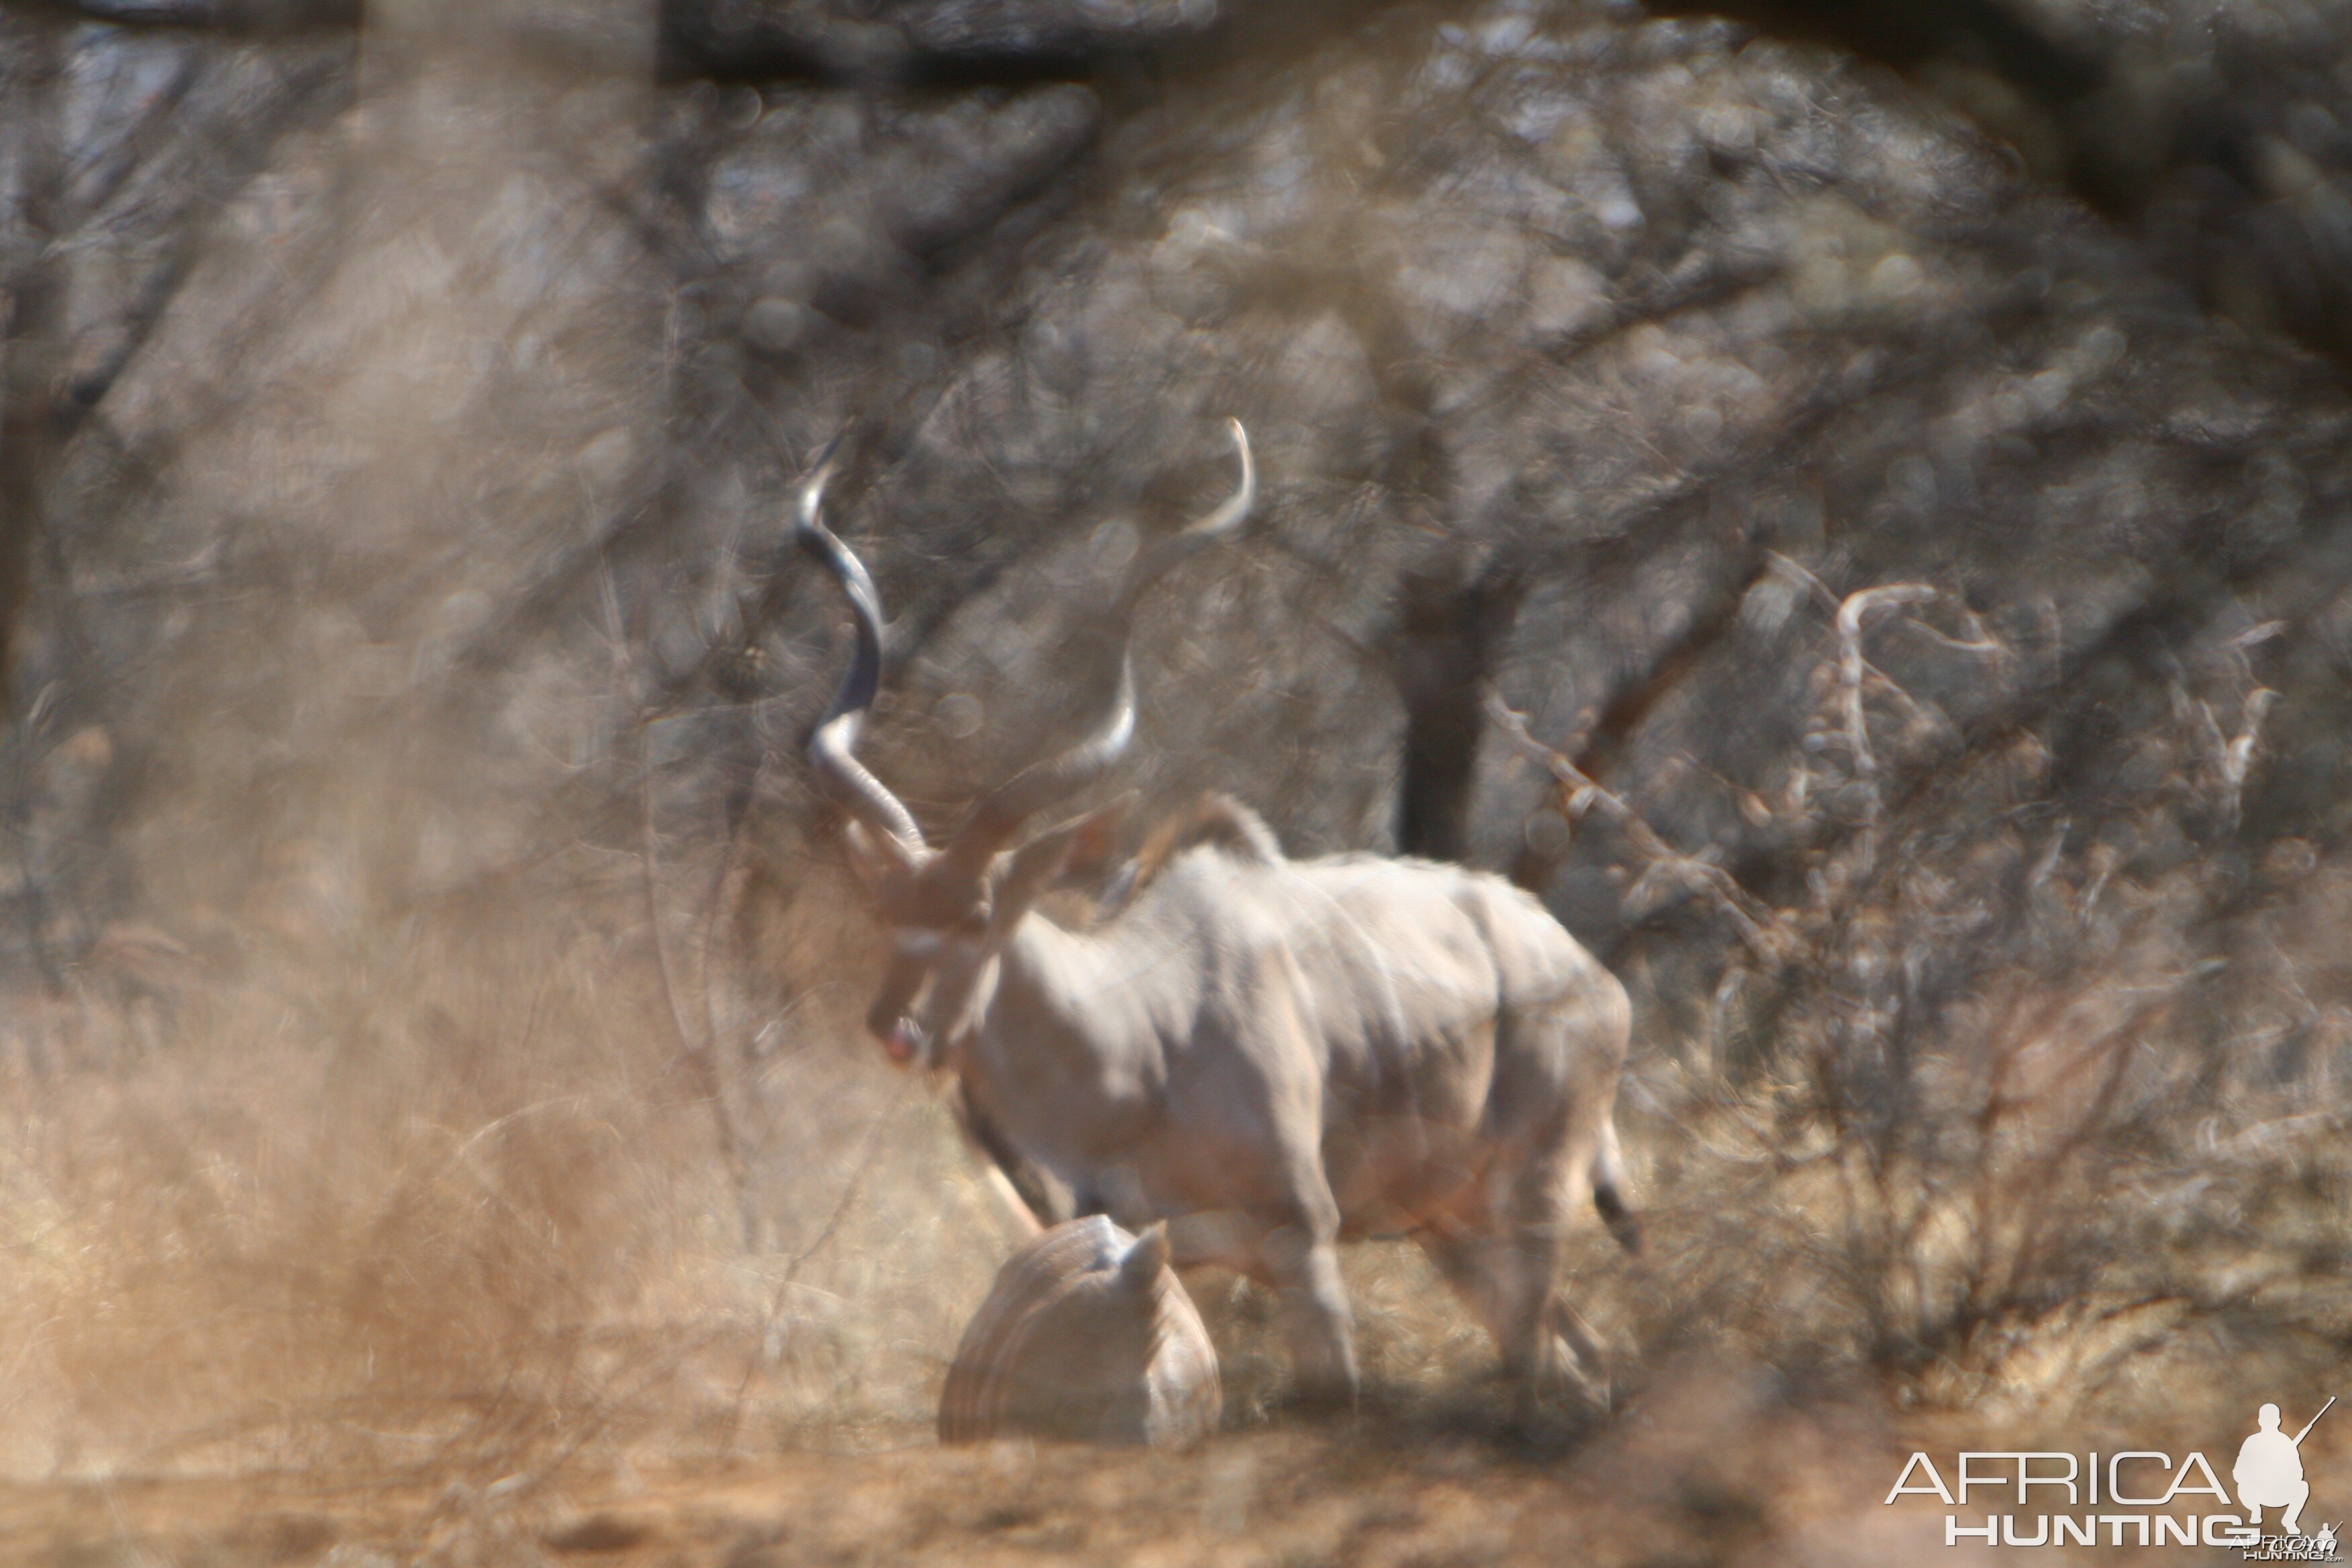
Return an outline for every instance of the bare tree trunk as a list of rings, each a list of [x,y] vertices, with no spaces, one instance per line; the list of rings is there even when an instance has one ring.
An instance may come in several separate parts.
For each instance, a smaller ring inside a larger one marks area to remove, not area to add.
[[[58,403],[66,299],[64,97],[66,48],[59,26],[37,16],[13,24],[15,58],[6,90],[14,104],[16,190],[0,237],[0,280],[6,289],[0,364],[0,689],[13,674],[19,621],[25,605],[34,550],[44,531],[46,503],[58,452]]]
[[[1515,574],[1492,564],[1465,574],[1456,560],[1405,577],[1394,613],[1390,657],[1407,718],[1396,829],[1399,854],[1459,862],[1466,854],[1475,765],[1483,722],[1480,696],[1515,619],[1523,587]]]

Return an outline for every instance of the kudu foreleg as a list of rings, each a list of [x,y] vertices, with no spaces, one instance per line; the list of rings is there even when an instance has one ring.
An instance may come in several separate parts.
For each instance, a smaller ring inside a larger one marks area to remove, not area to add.
[[[1073,1215],[1059,1213],[1052,1186],[1034,1164],[1027,1161],[974,1102],[959,1080],[950,1086],[946,1096],[949,1111],[981,1172],[982,1179],[1019,1239],[1025,1240]]]
[[[1272,1227],[1259,1250],[1265,1276],[1276,1290],[1286,1343],[1291,1353],[1299,1395],[1309,1403],[1351,1405],[1359,1391],[1359,1371],[1352,1342],[1352,1315],[1338,1262],[1336,1208],[1326,1221],[1305,1217]]]

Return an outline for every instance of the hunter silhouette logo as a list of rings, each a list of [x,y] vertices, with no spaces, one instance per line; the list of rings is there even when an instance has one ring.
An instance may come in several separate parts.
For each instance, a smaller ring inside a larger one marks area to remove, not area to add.
[[[2290,1439],[2280,1431],[2281,1411],[2275,1404],[2263,1403],[2258,1413],[2258,1430],[2244,1441],[2232,1472],[2241,1505],[2245,1508],[2248,1523],[2259,1527],[2263,1507],[2284,1509],[2279,1523],[2284,1534],[2300,1536],[2299,1515],[2310,1494],[2304,1474],[2299,1445],[2336,1401],[2332,1396],[2319,1413]]]
[[[1933,1497],[1946,1506],[1944,1544],[1981,1543],[1987,1547],[2172,1546],[2235,1549],[2246,1561],[2341,1563],[2336,1525],[2326,1523],[2306,1535],[2300,1519],[2313,1494],[2304,1466],[2303,1442],[2337,1401],[2332,1396],[2293,1434],[2284,1429],[2280,1405],[2263,1404],[2224,1485],[2206,1454],[2191,1451],[2179,1458],[2154,1450],[2076,1453],[2059,1451],[1962,1451],[1948,1461],[1950,1482],[1927,1453],[1913,1452],[1884,1501],[1890,1507],[1907,1496]],[[2264,1511],[2276,1510],[2273,1534],[2263,1530]]]

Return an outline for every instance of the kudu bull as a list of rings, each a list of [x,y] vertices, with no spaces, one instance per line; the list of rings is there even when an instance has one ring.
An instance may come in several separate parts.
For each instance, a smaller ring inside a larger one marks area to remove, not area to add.
[[[1166,1219],[1178,1264],[1233,1268],[1275,1290],[1301,1389],[1310,1397],[1351,1398],[1358,1374],[1335,1243],[1381,1233],[1412,1235],[1493,1336],[1507,1371],[1540,1393],[1577,1384],[1605,1399],[1594,1339],[1555,1291],[1565,1229],[1589,1195],[1626,1246],[1633,1245],[1611,1114],[1630,1026],[1625,992],[1531,897],[1496,877],[1447,865],[1353,855],[1293,863],[1263,824],[1238,805],[1091,930],[1066,930],[1032,909],[1065,865],[1074,823],[1016,842],[1024,823],[1104,777],[1131,740],[1136,708],[1129,633],[1137,600],[1177,560],[1236,527],[1252,505],[1255,481],[1245,432],[1234,423],[1240,486],[1206,519],[1139,553],[1109,613],[1119,659],[1108,717],[1068,752],[1032,765],[981,797],[950,842],[929,847],[908,809],[853,754],[862,721],[878,689],[883,616],[870,576],[820,518],[827,464],[803,489],[797,538],[841,584],[855,616],[853,665],[808,748],[817,774],[851,819],[845,836],[895,943],[868,1024],[896,1063],[953,1073],[969,1115],[1000,1153],[1040,1165],[1067,1187],[1078,1214],[1105,1213],[1132,1230]]]

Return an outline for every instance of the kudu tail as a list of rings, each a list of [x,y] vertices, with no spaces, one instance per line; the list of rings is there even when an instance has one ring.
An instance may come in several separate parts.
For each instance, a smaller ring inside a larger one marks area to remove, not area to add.
[[[1641,1223],[1625,1197],[1626,1184],[1621,1149],[1612,1119],[1604,1121],[1591,1171],[1591,1185],[1594,1205],[1613,1237],[1628,1254],[1639,1254],[1642,1244]]]

